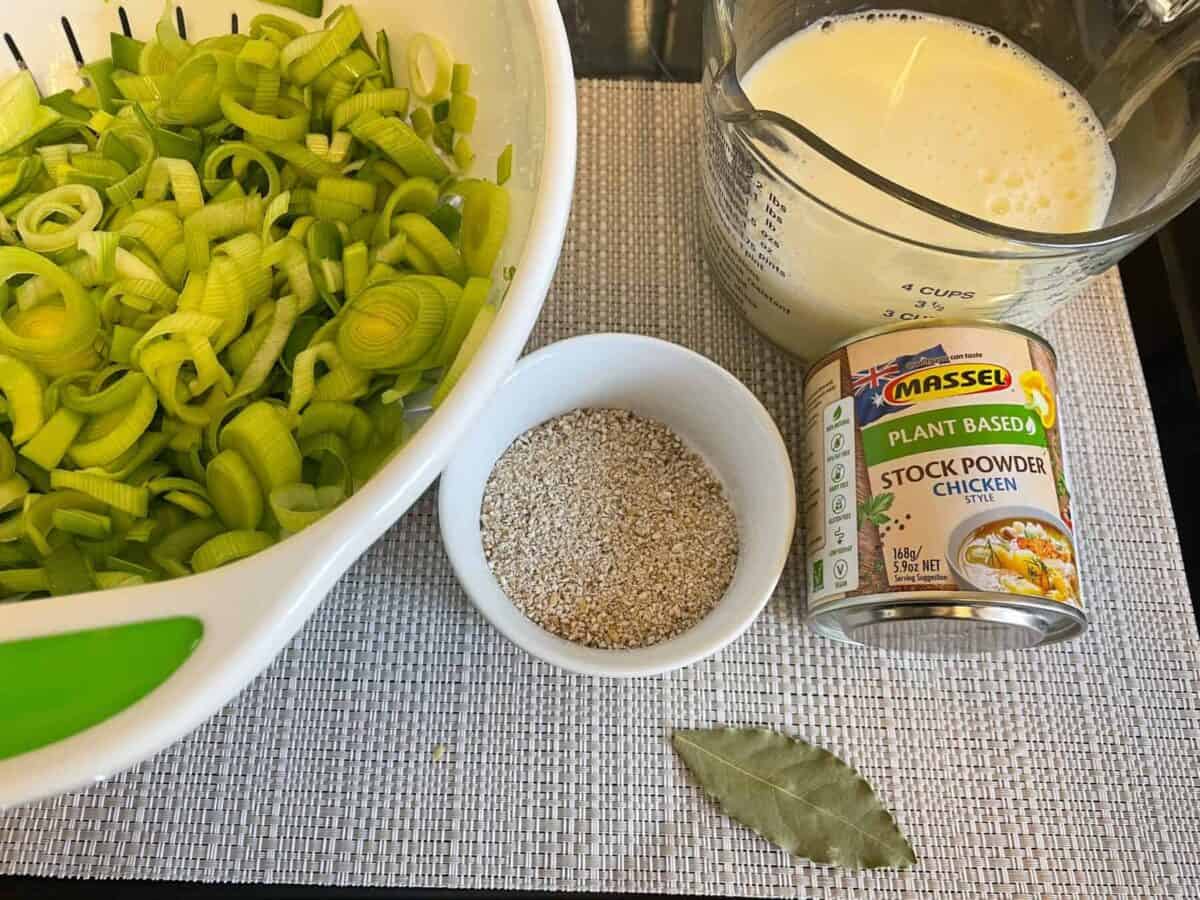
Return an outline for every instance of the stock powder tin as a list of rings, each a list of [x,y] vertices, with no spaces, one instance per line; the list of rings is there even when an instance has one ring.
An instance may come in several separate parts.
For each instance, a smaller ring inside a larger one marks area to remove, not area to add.
[[[809,369],[805,377],[808,622],[818,633],[844,641],[924,653],[977,653],[1038,646],[1080,635],[1087,625],[1067,477],[1064,469],[1055,354],[1049,344],[1033,333],[1009,325],[977,321],[931,320],[870,331],[839,345]]]

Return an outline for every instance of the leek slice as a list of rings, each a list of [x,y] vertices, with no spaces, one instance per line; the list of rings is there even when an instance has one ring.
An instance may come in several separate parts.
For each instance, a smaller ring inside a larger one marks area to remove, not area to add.
[[[29,459],[47,471],[56,468],[82,428],[86,418],[79,413],[62,406],[46,422],[40,430],[20,450],[21,455]]]
[[[53,510],[52,519],[54,527],[66,533],[93,540],[99,540],[109,537],[112,533],[112,520],[110,516],[80,509],[62,508]]]
[[[466,281],[467,273],[462,257],[446,237],[426,217],[413,213],[405,213],[398,217],[397,225],[406,235],[410,243],[431,259],[439,272],[452,280],[461,284]]]
[[[158,43],[167,54],[177,61],[182,61],[191,53],[191,47],[180,35],[177,31],[173,19],[173,4],[167,0],[162,14],[156,25],[155,33]]]
[[[23,505],[25,498],[29,493],[30,485],[26,479],[19,475],[14,474],[0,482],[0,512],[8,512],[15,508]]]
[[[191,163],[187,160],[159,157],[151,165],[143,190],[144,199],[154,202],[163,200],[167,195],[169,188],[175,199],[179,215],[185,217],[202,209],[204,204],[199,177]]]
[[[486,304],[478,313],[452,364],[443,376],[432,398],[432,404],[435,408],[441,405],[462,376],[485,338],[496,315],[496,308]]]
[[[357,94],[339,103],[334,109],[331,122],[333,131],[340,131],[360,114],[369,110],[379,113],[393,113],[402,115],[406,113],[409,105],[409,93],[407,89],[399,88],[388,88],[378,91],[368,91]]]
[[[452,94],[462,94],[468,92],[470,88],[472,69],[469,64],[459,63],[455,63],[452,69],[451,90]]]
[[[513,157],[513,144],[507,144],[497,159],[497,171],[496,184],[502,186],[510,179],[512,173]]]
[[[289,532],[297,532],[317,521],[337,506],[345,497],[345,493],[340,486],[329,486],[315,487],[305,482],[283,486],[272,491],[270,497],[270,506],[273,514],[281,526]]]
[[[19,446],[40,431],[44,422],[43,403],[43,382],[39,375],[23,362],[17,359],[0,354],[0,391],[6,400],[8,416],[12,422],[11,443]]]
[[[12,445],[8,438],[0,433],[0,481],[5,481],[13,477],[16,471],[16,456]]]
[[[160,432],[146,432],[134,446],[105,467],[89,467],[84,470],[90,473],[118,480],[131,479],[135,473],[153,460],[168,446],[170,435]]]
[[[138,443],[149,427],[158,409],[158,399],[154,389],[140,373],[130,373],[127,379],[138,376],[138,392],[134,400],[126,407],[115,407],[121,410],[122,418],[118,426],[106,434],[89,441],[77,443],[70,448],[69,455],[74,464],[83,468],[95,466],[106,466],[114,462]]]
[[[373,428],[370,418],[362,409],[352,403],[323,401],[310,404],[301,416],[296,435],[302,440],[326,432],[332,432],[344,436],[352,450],[358,451],[366,447],[372,436]]]
[[[425,384],[420,371],[412,371],[398,375],[392,387],[384,390],[380,395],[380,399],[384,404],[391,405],[395,404],[403,408],[403,399]]]
[[[271,14],[259,14],[252,19],[250,25],[250,34],[253,38],[269,36],[273,33],[285,37],[284,43],[305,33],[304,26],[284,18]]]
[[[87,81],[91,89],[95,91],[97,104],[102,112],[109,114],[116,113],[117,90],[113,80],[115,67],[111,59],[105,58],[91,62],[80,67],[80,73]]]
[[[424,102],[438,101],[450,91],[453,73],[453,64],[449,53],[442,41],[426,33],[417,33],[410,39],[407,50],[407,62],[409,82],[415,95]],[[429,65],[433,68],[432,77],[426,77]]]
[[[369,89],[368,79],[379,71],[379,66],[366,50],[360,46],[356,46],[343,56],[320,73],[310,86],[315,93],[328,94],[336,82],[346,82]]]
[[[251,394],[259,389],[266,380],[279,357],[280,358],[299,313],[299,306],[295,296],[289,295],[280,299],[276,304],[270,326],[257,350],[243,371],[235,389],[231,395],[234,399]]]
[[[148,383],[145,375],[131,370],[107,387],[89,395],[76,385],[67,384],[62,391],[62,403],[68,408],[87,415],[95,415],[109,412],[133,402],[140,392]]]
[[[98,571],[93,573],[97,587],[101,589],[107,589],[119,587],[130,587],[147,583],[146,577],[122,571]]]
[[[221,325],[215,334],[203,336],[212,338],[212,349],[220,351],[244,330],[249,314],[249,307],[243,282],[235,264],[230,260],[218,257],[214,259],[200,308],[201,313],[221,320]]]
[[[49,580],[45,568],[24,568],[0,570],[0,595],[9,596],[49,590]]]
[[[464,171],[469,169],[475,157],[472,145],[466,137],[460,137],[455,142],[453,148],[453,157],[458,168]]]
[[[96,583],[90,567],[81,552],[74,544],[66,543],[54,549],[46,558],[44,568],[47,580],[47,588],[52,596],[56,596],[89,591],[95,588]]]
[[[492,284],[489,278],[471,277],[465,283],[452,319],[447,325],[445,337],[435,361],[437,368],[449,365],[456,355],[479,312],[486,303]]]
[[[334,343],[328,341],[316,343],[299,353],[294,360],[291,394],[289,401],[289,411],[294,414],[298,414],[314,396],[316,392],[316,365],[321,362],[331,370],[325,378],[333,377],[348,367]]]
[[[319,486],[336,485],[346,491],[353,490],[352,464],[354,456],[345,440],[340,436],[331,432],[325,432],[303,439],[300,443],[300,448],[303,458],[317,462],[318,470],[315,480]]]
[[[397,213],[414,212],[426,215],[436,208],[439,197],[438,186],[432,179],[421,177],[408,178],[397,186],[389,196],[382,210],[373,235],[373,242],[378,246],[390,240],[393,218]]]
[[[301,481],[302,458],[296,442],[283,418],[284,413],[269,403],[259,400],[242,410],[220,433],[220,448],[236,450],[249,463],[260,485],[267,491],[284,484]]]
[[[303,146],[297,143],[256,138],[255,143],[272,154],[279,157],[296,170],[304,179],[314,182],[321,177],[338,175],[339,171],[337,167],[313,153]]]
[[[246,107],[231,93],[221,93],[219,101],[221,113],[232,123],[250,135],[268,140],[285,142],[302,140],[308,129],[309,111],[301,102],[281,96],[276,102],[275,115],[260,113]]]
[[[373,111],[365,111],[349,123],[350,132],[359,140],[374,146],[410,176],[423,176],[441,182],[450,172],[446,165],[412,127],[397,119],[383,117]]]
[[[473,130],[478,108],[478,103],[475,97],[465,93],[456,93],[451,96],[449,107],[447,121],[456,133],[468,133]]]
[[[488,276],[495,264],[507,230],[510,212],[509,196],[505,190],[495,185],[481,181],[476,184],[464,199],[461,233],[462,239],[462,257],[471,275]]]
[[[206,155],[203,167],[204,186],[211,193],[216,193],[226,182],[241,178],[246,178],[250,163],[254,163],[262,173],[266,182],[264,196],[270,202],[279,194],[281,183],[279,169],[266,152],[246,142],[231,141],[219,145]],[[231,173],[228,177],[220,175],[221,165],[230,162]]]
[[[88,231],[79,235],[77,242],[78,249],[88,255],[94,262],[96,270],[96,276],[101,282],[111,280],[116,277],[116,254],[119,247],[119,235],[111,232]]]
[[[255,86],[263,70],[277,71],[280,47],[269,40],[262,38],[247,40],[238,53],[235,62],[235,70],[241,85]]]
[[[309,269],[307,256],[296,239],[288,237],[274,243],[264,253],[262,258],[263,264],[281,267],[286,274],[287,282],[290,290],[297,300],[299,310],[303,312],[312,306],[316,299],[316,289]]]
[[[211,538],[196,549],[191,558],[192,570],[198,573],[210,570],[258,553],[272,545],[276,540],[270,535],[262,531],[236,530],[223,533]]]
[[[207,518],[213,516],[214,512],[213,507],[203,498],[184,491],[168,491],[161,496],[164,501],[174,504],[200,518]]]
[[[383,88],[388,89],[394,87],[395,83],[394,73],[391,61],[390,41],[385,30],[380,30],[376,37],[376,55],[379,61],[380,71],[380,78]]]
[[[105,512],[107,508],[104,503],[86,494],[71,490],[56,490],[46,494],[28,495],[25,500],[24,512],[21,522],[25,536],[41,556],[47,556],[53,551],[49,541],[49,534],[53,527],[53,516],[55,511],[64,508],[75,508],[100,513]]]
[[[342,6],[330,16],[326,23],[326,28],[319,43],[311,50],[302,56],[286,70],[290,80],[301,86],[309,84],[328,66],[333,63],[348,50],[361,33],[361,24],[352,7]]]
[[[337,348],[346,362],[361,369],[384,369],[401,367],[413,363],[433,345],[445,324],[445,303],[438,291],[426,282],[412,278],[370,286],[361,292],[345,309],[337,334]]]
[[[95,499],[113,508],[143,518],[148,512],[149,494],[146,488],[130,485],[85,472],[56,469],[50,473],[50,483],[53,488],[77,491]]]
[[[257,528],[263,513],[263,500],[258,481],[252,469],[243,456],[233,449],[226,449],[215,455],[208,465],[206,472],[206,481],[209,500],[220,518],[230,529],[248,530]]]
[[[23,208],[17,217],[16,225],[26,247],[40,253],[49,254],[75,247],[81,234],[93,230],[103,214],[103,203],[99,194],[93,188],[79,184],[67,184],[42,194]]]
[[[219,50],[191,53],[172,75],[155,114],[160,123],[177,126],[205,126],[218,121],[222,115],[229,117],[223,102],[237,86],[236,57],[233,53]]]
[[[34,137],[60,120],[62,115],[43,105],[33,78],[27,70],[21,70],[0,84],[0,109],[5,112],[0,118],[0,154],[4,154]]]
[[[328,199],[348,203],[360,208],[364,212],[373,208],[375,204],[376,189],[372,184],[351,178],[341,177],[322,177],[317,184],[317,198]]]
[[[223,531],[223,525],[214,518],[192,520],[170,532],[150,551],[150,558],[170,576],[179,577],[192,573],[190,567],[184,560],[190,561],[196,550],[207,541]]]
[[[25,359],[36,366],[45,367],[72,356],[90,345],[95,339],[99,330],[99,318],[96,307],[78,282],[63,270],[36,253],[22,248],[0,247],[0,282],[5,282],[17,275],[32,275],[41,277],[62,296],[62,313],[57,327],[52,327],[37,335],[18,335],[5,321],[0,321],[0,348]]]
[[[344,249],[342,262],[346,298],[352,300],[362,291],[365,286],[369,268],[369,252],[366,244],[362,241],[358,241]]]
[[[140,58],[147,43],[114,31],[110,36],[111,58],[116,68],[131,71],[138,71]]]
[[[264,0],[264,2],[273,5],[291,9],[303,15],[315,18],[322,16],[323,0]]]

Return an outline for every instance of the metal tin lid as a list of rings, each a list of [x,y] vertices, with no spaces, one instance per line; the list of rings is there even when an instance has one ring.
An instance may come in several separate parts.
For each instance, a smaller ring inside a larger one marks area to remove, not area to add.
[[[809,620],[813,629],[822,635],[844,641],[898,651],[944,655],[977,654],[1041,646],[1075,637],[1086,629],[1086,618],[1078,609],[1061,603],[1002,595],[975,597],[931,593],[926,595],[891,596],[859,599],[818,609]]]
[[[1057,352],[1046,338],[1034,331],[1012,323],[983,318],[946,317],[925,319],[881,325],[864,330],[836,343],[820,354],[805,369],[804,382],[835,353],[857,343],[884,335],[908,331],[936,328],[967,328],[998,331],[1016,334],[1036,342],[1044,348],[1057,366]]]

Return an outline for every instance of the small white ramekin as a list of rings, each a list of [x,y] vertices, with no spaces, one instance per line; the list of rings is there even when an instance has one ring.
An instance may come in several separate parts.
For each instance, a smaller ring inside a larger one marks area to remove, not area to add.
[[[729,373],[698,353],[657,339],[627,334],[598,334],[563,340],[531,354],[519,363],[459,445],[440,479],[439,516],[444,544],[458,578],[478,610],[512,642],[545,661],[576,672],[619,677],[652,675],[685,666],[715,653],[738,636],[751,624],[773,593],[790,551],[796,511],[795,487],[788,452],[774,422],[753,394]],[[529,620],[504,593],[486,562],[481,539],[480,512],[485,485],[495,463],[515,439],[532,427],[576,408],[622,408],[664,423],[706,460],[723,484],[738,518],[741,548],[734,578],[722,600],[701,622],[676,638],[645,648],[626,650],[594,649],[559,638]]]

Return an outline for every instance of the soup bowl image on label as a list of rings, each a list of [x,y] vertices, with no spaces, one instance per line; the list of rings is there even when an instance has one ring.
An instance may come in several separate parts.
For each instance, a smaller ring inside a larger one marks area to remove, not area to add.
[[[1079,635],[1086,625],[1057,398],[1057,373],[1054,352],[1040,337],[1012,326],[993,323],[927,322],[867,332],[834,349],[810,369],[805,379],[808,616],[814,630],[837,639],[919,652],[968,653],[1031,647]]]
[[[952,569],[964,589],[979,591],[999,591],[1027,596],[1041,597],[1075,605],[1081,604],[1077,557],[1070,530],[1060,519],[1048,519],[1045,511],[1034,507],[1010,507],[979,514],[965,520],[951,533],[947,554]]]

